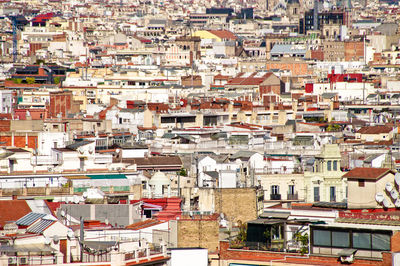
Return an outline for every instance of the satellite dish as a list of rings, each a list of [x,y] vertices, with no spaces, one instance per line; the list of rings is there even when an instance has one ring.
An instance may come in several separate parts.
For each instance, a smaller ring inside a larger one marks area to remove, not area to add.
[[[395,184],[396,182],[397,186],[400,186],[400,173],[396,173],[394,178],[395,180]]]
[[[385,198],[384,198],[382,203],[385,208],[388,208],[389,206],[389,201]]]
[[[82,198],[87,198],[88,197],[88,193],[86,192],[84,192],[82,196],[84,197]]]
[[[61,217],[65,217],[65,211],[63,210],[61,210],[60,215]]]
[[[76,195],[74,195],[73,200],[74,203],[77,204],[79,203],[79,197]]]
[[[394,200],[395,200],[399,197],[399,193],[394,189],[393,189],[390,194],[391,198]]]
[[[222,219],[226,218],[225,217],[224,213],[220,213],[220,218]]]
[[[388,182],[387,184],[386,182],[385,188],[387,192],[391,192],[393,190],[393,186],[392,183]]]
[[[54,235],[53,237],[53,241],[56,245],[59,241],[59,236],[58,235]]]
[[[378,203],[382,203],[384,199],[384,195],[381,193],[377,193],[375,196],[375,198]]]
[[[51,244],[51,240],[47,237],[46,236],[44,241],[45,245],[47,245]]]
[[[71,230],[70,229],[67,233],[67,237],[70,239],[72,239],[74,235],[73,231]]]
[[[395,204],[396,209],[397,208],[400,208],[400,199],[397,199],[394,204]]]

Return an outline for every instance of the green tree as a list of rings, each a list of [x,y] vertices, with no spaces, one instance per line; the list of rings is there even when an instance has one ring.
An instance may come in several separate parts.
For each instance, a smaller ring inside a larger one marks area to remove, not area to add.
[[[60,77],[54,77],[54,84],[59,84],[60,82]]]
[[[34,84],[35,82],[35,78],[33,77],[27,77],[26,80],[27,83],[30,84]]]
[[[309,237],[307,233],[305,234],[304,235],[299,232],[297,232],[294,236],[295,241],[297,241],[300,245],[300,251],[302,255],[308,253],[309,249]]]
[[[22,79],[18,78],[15,78],[13,79],[14,83],[19,84],[21,84],[22,83]]]
[[[335,132],[340,131],[340,125],[336,124],[330,124],[327,128],[326,130],[329,132]]]
[[[177,173],[178,175],[183,176],[187,176],[187,172],[185,168],[180,168],[182,169],[178,172]]]

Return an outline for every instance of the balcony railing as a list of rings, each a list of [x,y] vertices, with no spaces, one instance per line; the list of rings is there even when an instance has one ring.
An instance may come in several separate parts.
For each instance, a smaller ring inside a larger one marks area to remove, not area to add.
[[[281,200],[281,194],[270,194],[270,200]]]
[[[287,194],[287,200],[298,200],[298,193],[293,193],[295,194]]]

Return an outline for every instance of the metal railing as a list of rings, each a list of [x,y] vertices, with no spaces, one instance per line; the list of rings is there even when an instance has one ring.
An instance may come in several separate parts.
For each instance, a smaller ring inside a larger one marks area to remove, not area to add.
[[[270,194],[270,200],[281,200],[281,194]]]
[[[298,200],[298,193],[293,193],[295,194],[287,194],[287,200]]]

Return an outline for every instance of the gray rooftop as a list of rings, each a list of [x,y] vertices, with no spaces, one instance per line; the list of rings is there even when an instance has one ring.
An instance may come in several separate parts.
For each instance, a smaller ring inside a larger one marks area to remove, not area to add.
[[[30,212],[18,220],[16,222],[17,225],[22,226],[29,226],[39,219],[40,219],[47,215],[47,214],[42,213],[38,213]]]

